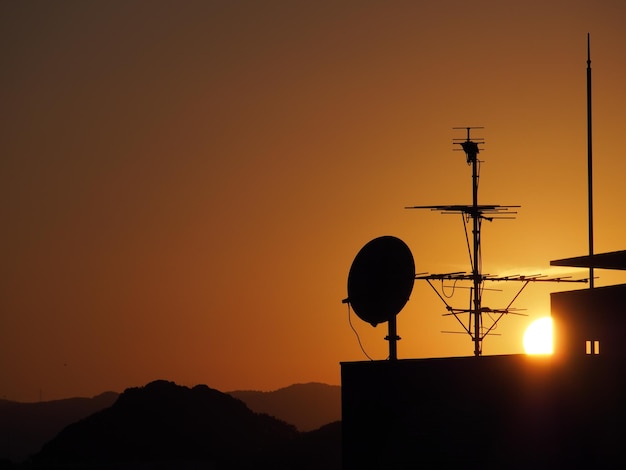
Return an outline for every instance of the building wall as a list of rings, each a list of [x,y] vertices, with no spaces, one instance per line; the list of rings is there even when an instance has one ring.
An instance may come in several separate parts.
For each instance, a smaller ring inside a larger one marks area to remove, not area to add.
[[[626,435],[626,407],[623,399],[626,387],[611,363],[585,358],[574,359],[565,366],[548,356],[513,355],[411,360],[342,363],[343,470],[441,468],[610,468],[614,461],[625,463],[622,448]]]
[[[523,356],[490,356],[477,358],[473,357],[436,359],[342,363],[342,394],[344,469],[371,469],[430,468],[442,464],[453,467],[473,465],[483,469],[485,463],[509,465],[512,457],[523,459],[522,448],[530,446],[543,454],[549,453],[549,448],[541,449],[546,441],[542,437],[554,423],[546,418],[550,412],[546,400],[550,363],[541,358],[530,360]],[[517,440],[522,446],[513,448],[510,444]]]
[[[553,293],[551,299],[555,333],[555,353],[551,356],[513,355],[342,363],[342,421],[344,470],[438,468],[609,468],[626,466],[626,458],[622,450],[626,437],[626,331],[626,285]]]
[[[563,359],[574,357],[604,355],[607,359],[614,358],[626,358],[626,284],[555,293],[551,293],[551,312],[554,328],[554,351],[555,357]]]

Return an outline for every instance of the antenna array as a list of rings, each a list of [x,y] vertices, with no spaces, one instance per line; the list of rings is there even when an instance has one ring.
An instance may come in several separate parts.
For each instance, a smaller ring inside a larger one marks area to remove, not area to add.
[[[409,209],[428,209],[448,213],[462,214],[465,227],[471,221],[472,242],[468,249],[470,256],[471,272],[417,275],[416,279],[426,280],[443,302],[448,313],[444,314],[454,316],[464,330],[471,338],[474,344],[474,356],[482,356],[482,342],[486,336],[490,334],[504,315],[511,314],[521,315],[511,306],[527,285],[532,282],[587,282],[587,279],[571,279],[567,277],[550,277],[539,275],[526,276],[522,275],[500,277],[482,273],[481,238],[482,222],[498,219],[512,219],[517,212],[511,210],[521,206],[483,205],[478,203],[478,187],[480,162],[478,155],[484,142],[484,138],[472,138],[471,131],[483,127],[461,127],[454,130],[466,130],[466,137],[461,139],[453,139],[453,143],[460,146],[466,157],[467,164],[472,167],[472,205],[442,205],[405,207]],[[506,307],[495,309],[483,306],[482,297],[485,288],[484,284],[489,281],[509,281],[522,283],[521,287]],[[472,285],[470,289],[470,308],[453,308],[433,284],[434,280],[470,281]],[[484,325],[484,314],[488,314],[492,324]],[[467,323],[460,317],[468,315]]]

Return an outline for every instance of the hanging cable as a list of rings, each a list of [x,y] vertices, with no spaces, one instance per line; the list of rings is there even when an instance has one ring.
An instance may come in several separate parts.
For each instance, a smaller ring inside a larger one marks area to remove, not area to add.
[[[347,304],[348,308],[348,319],[349,325],[356,337],[361,350],[366,357],[371,361],[373,361],[373,360],[367,353],[364,348],[360,339],[360,337],[357,331],[353,325],[351,319],[351,309],[349,301]]]
[[[458,279],[454,279],[454,281],[452,285],[452,290],[450,294],[448,296],[445,292],[444,280],[442,278],[441,281],[441,287],[442,295],[446,298],[452,298],[455,292],[456,286]]]
[[[473,266],[473,261],[471,248],[467,229],[467,220],[468,216],[466,214],[462,213],[461,214],[463,225],[466,241],[470,263],[471,266]]]

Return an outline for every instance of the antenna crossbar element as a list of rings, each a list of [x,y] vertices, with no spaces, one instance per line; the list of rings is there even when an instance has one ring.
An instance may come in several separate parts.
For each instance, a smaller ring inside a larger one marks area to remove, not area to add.
[[[584,278],[576,279],[572,279],[571,276],[558,276],[550,277],[537,275],[535,276],[528,276],[521,275],[517,276],[507,276],[499,277],[495,276],[491,277],[487,277],[483,280],[488,281],[492,281],[496,282],[501,281],[508,281],[531,282],[545,282],[568,283],[588,283],[590,279]]]
[[[469,279],[468,273],[464,272],[451,272],[453,273],[433,274],[427,274],[429,273],[417,275],[416,276],[415,280],[420,279],[427,280],[425,279],[436,280],[454,280],[458,279],[463,280]]]
[[[483,212],[494,213],[506,211],[511,208],[519,208],[519,205],[510,205],[506,206],[500,205],[477,205],[476,207],[472,205],[430,205],[428,206],[406,206],[405,209],[429,209],[435,211],[444,211],[448,212],[450,211],[461,212],[471,214],[475,212]]]
[[[589,278],[572,278],[572,276],[553,276],[549,277],[545,275],[538,274],[532,275],[518,275],[500,276],[485,274],[481,274],[482,282],[528,282],[545,282],[568,283],[589,283]],[[415,276],[415,280],[449,280],[472,281],[474,278],[473,274],[465,272],[455,272],[451,273],[435,274],[423,273]]]
[[[506,216],[517,214],[517,211],[509,210],[521,207],[517,205],[501,206],[503,205],[434,205],[432,206],[408,206],[404,209],[428,209],[434,211],[438,211],[444,214],[464,214],[469,217],[474,218],[474,217],[491,221],[495,219],[511,219],[515,218]],[[488,216],[484,214],[490,214]]]
[[[484,129],[484,127],[482,126],[465,126],[461,127],[454,127],[451,129],[456,130],[466,130],[467,134],[465,140],[469,141],[472,140],[476,141],[477,140],[484,141],[484,138],[474,138],[472,139],[470,135],[472,129]],[[460,138],[454,138],[453,141],[456,141],[461,140]]]

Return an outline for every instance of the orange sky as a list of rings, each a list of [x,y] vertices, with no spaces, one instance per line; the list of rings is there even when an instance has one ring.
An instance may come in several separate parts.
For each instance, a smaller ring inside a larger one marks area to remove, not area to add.
[[[2,209],[0,280],[0,398],[28,401],[119,391],[160,377],[187,385],[202,383],[221,390],[248,389],[272,390],[296,382],[341,383],[339,362],[365,359],[347,322],[346,279],[353,257],[368,240],[385,234],[401,237],[413,251],[418,273],[469,270],[460,217],[402,209],[408,205],[471,203],[471,173],[462,153],[452,152],[453,126],[484,126],[480,202],[522,205],[516,220],[483,225],[483,271],[495,274],[551,274],[549,260],[585,254],[587,249],[585,68],[587,31],[592,34],[596,253],[626,248],[621,202],[626,198],[623,128],[626,123],[626,4],[622,1],[308,1],[104,1],[88,2],[0,2],[0,98],[0,190]],[[416,283],[411,300],[398,316],[399,358],[471,355],[474,348],[468,336],[440,334],[456,327],[426,283]],[[549,313],[549,291],[571,286],[529,286],[517,302],[530,316],[508,318],[484,344],[484,354],[522,352],[522,331],[532,320]],[[387,356],[386,325],[375,328],[352,317],[368,353],[379,360]],[[506,305],[516,286],[486,296],[483,303],[494,308]],[[464,293],[455,296],[455,305],[468,304]],[[601,270],[598,286],[609,280]]]

